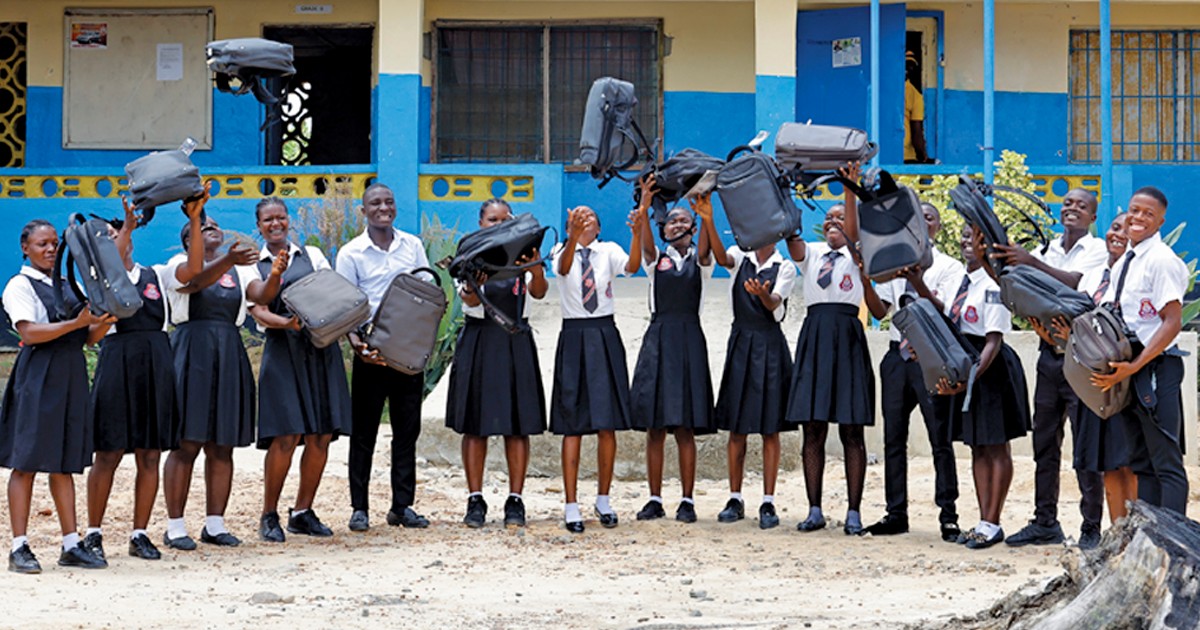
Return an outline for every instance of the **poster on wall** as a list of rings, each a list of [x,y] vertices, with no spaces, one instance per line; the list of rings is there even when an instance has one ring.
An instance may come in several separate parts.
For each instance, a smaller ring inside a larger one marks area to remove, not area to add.
[[[70,44],[71,48],[107,49],[107,22],[94,22],[92,23],[71,23]]]
[[[862,65],[862,46],[860,37],[833,39],[832,46],[832,64],[834,68],[858,66]]]
[[[156,81],[180,81],[183,77],[183,43],[159,43],[157,46]]]

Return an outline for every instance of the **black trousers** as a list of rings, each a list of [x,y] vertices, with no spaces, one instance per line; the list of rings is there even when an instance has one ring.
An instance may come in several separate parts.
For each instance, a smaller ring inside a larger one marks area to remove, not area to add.
[[[388,403],[392,431],[391,452],[391,481],[392,499],[391,510],[399,513],[414,503],[416,477],[415,470],[416,444],[421,428],[421,409],[424,379],[422,375],[408,375],[384,366],[368,364],[355,357],[351,382],[352,426],[349,457],[349,483],[352,509],[369,511],[369,486],[374,452],[384,404]]]
[[[1174,510],[1185,516],[1188,496],[1188,480],[1184,469],[1181,437],[1183,413],[1181,390],[1184,368],[1182,359],[1177,356],[1159,356],[1134,377],[1137,398],[1120,416],[1126,423],[1128,435],[1131,441],[1130,466],[1138,478],[1138,498],[1150,504]],[[1150,388],[1158,403],[1152,407],[1142,404]]]
[[[1075,408],[1080,402],[1062,374],[1063,356],[1055,353],[1051,346],[1043,342],[1039,354],[1033,416],[1033,444],[1035,467],[1035,521],[1042,526],[1052,527],[1058,523],[1058,503],[1060,491],[1060,471],[1062,459],[1062,445],[1067,416],[1070,420],[1073,438],[1078,439]],[[1084,523],[1099,527],[1102,518],[1105,493],[1102,472],[1075,470],[1081,494],[1080,510]]]
[[[905,361],[900,355],[897,342],[893,342],[880,364],[880,380],[883,385],[881,402],[884,421],[885,443],[885,490],[888,515],[907,518],[907,445],[911,412],[920,407],[930,442],[935,472],[935,503],[942,509],[938,519],[942,523],[956,523],[958,519],[955,504],[959,494],[955,458],[949,433],[949,397],[931,397],[925,388],[921,369],[917,361]]]

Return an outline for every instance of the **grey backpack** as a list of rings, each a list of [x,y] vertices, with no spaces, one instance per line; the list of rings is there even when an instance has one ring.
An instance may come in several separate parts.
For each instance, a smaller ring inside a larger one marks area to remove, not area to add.
[[[366,294],[351,282],[336,272],[328,269],[322,269],[309,274],[289,285],[281,294],[281,299],[287,307],[302,323],[315,347],[324,348],[334,343],[342,336],[356,329],[370,318],[370,305]]]
[[[252,92],[258,101],[268,107],[268,116],[262,129],[280,117],[276,107],[280,100],[280,96],[271,92],[261,80],[266,78],[291,76],[295,74],[293,45],[259,38],[237,38],[210,42],[206,47],[207,65],[215,74],[216,85],[219,91],[239,95]],[[237,78],[241,85],[235,91],[231,86],[232,78]]]
[[[62,244],[57,251],[53,282],[56,312],[62,321],[77,314],[70,312],[64,297],[64,283],[71,288],[80,303],[87,303],[94,314],[108,313],[122,320],[134,314],[143,306],[141,294],[128,277],[124,263],[115,243],[109,235],[109,223],[100,219],[85,220],[81,214],[73,213],[62,236]],[[65,263],[67,278],[62,279],[62,267]],[[81,280],[87,293],[78,285]],[[76,267],[80,273],[77,280]]]
[[[1063,374],[1065,379],[1084,404],[1100,418],[1109,418],[1123,410],[1131,401],[1133,388],[1131,380],[1126,380],[1105,392],[1091,383],[1091,375],[1112,373],[1110,363],[1132,360],[1132,348],[1125,330],[1125,322],[1107,305],[1101,305],[1074,319],[1066,349],[1063,365]]]
[[[601,180],[600,188],[604,186],[614,177],[627,180],[619,171],[631,167],[644,155],[652,162],[654,153],[633,116],[637,101],[632,83],[611,77],[603,77],[594,81],[586,102],[580,138],[580,156],[577,163],[589,166],[592,177]]]
[[[959,329],[926,298],[917,298],[896,313],[891,321],[902,333],[917,356],[926,389],[932,394],[936,394],[938,381],[944,377],[952,384],[966,382],[968,394],[964,404],[964,410],[969,405],[971,389],[980,357],[977,351],[963,336]]]
[[[781,173],[772,157],[749,145],[742,145],[731,151],[717,177],[716,191],[722,203],[738,247],[748,252],[779,241],[797,232],[801,226],[801,212],[792,199],[791,183]]]
[[[143,225],[153,217],[156,208],[165,204],[189,199],[203,194],[204,188],[198,168],[192,163],[189,156],[183,150],[172,150],[152,153],[126,164],[125,168],[132,205],[143,212],[139,223]]]
[[[1069,321],[1093,309],[1095,305],[1090,297],[1069,287],[1054,277],[1036,268],[1024,264],[1006,268],[999,279],[1001,300],[1013,313],[1021,317],[1036,318],[1045,326],[1049,327],[1056,317],[1064,317]]]
[[[895,278],[903,268],[918,266],[928,270],[933,260],[932,246],[919,197],[911,188],[896,184],[889,172],[880,170],[875,178],[878,185],[867,189],[839,175],[829,175],[819,178],[809,185],[804,194],[809,195],[827,181],[839,181],[858,198],[859,249],[867,275],[876,282],[884,282]]]
[[[784,122],[776,133],[775,148],[776,159],[783,170],[790,173],[821,171],[835,171],[850,162],[867,162],[878,153],[878,144],[869,141],[866,132],[855,128],[788,122]]]
[[[419,374],[423,372],[436,344],[439,327],[447,306],[446,296],[441,286],[441,280],[434,270],[425,267],[396,275],[386,290],[373,319],[367,326],[364,340],[368,346],[376,350],[389,367],[410,375]],[[435,279],[434,284],[423,280],[418,274],[423,272],[427,273]]]

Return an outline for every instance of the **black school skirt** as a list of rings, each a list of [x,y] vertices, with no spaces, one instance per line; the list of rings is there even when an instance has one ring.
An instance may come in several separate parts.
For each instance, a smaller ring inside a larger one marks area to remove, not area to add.
[[[340,344],[336,343],[324,348],[316,348],[303,332],[278,329],[268,329],[259,373],[258,400],[258,427],[257,448],[267,450],[275,437],[297,435],[349,435],[352,428],[350,394]]]
[[[131,452],[136,449],[161,451],[176,448],[179,428],[179,411],[175,394],[175,378],[174,359],[168,335],[162,331],[133,331],[112,334],[103,339],[95,374],[92,396],[95,450],[99,452]]]
[[[847,304],[823,303],[810,306],[798,337],[786,419],[789,423],[820,422],[869,426],[874,424],[874,376],[863,326],[858,317],[858,306]]]
[[[625,430],[631,428],[629,382],[624,346],[612,316],[606,317],[563,320],[557,346],[551,407],[550,430],[556,435],[580,435],[593,434],[602,430]]]
[[[544,433],[546,426],[546,406],[537,351],[532,331],[527,329],[511,334],[490,320],[467,316],[458,338],[450,374],[445,423],[447,427],[461,434],[477,436],[528,436]]]
[[[951,402],[951,439],[973,446],[999,445],[1024,436],[1031,429],[1031,420],[1028,394],[1024,371],[1018,355],[1006,344],[1002,344],[1000,352],[986,371],[975,380],[969,407],[965,413],[962,408],[966,393],[955,394]],[[981,352],[986,343],[986,337],[967,334],[967,339]]]
[[[752,326],[734,322],[727,343],[727,352],[714,416],[719,429],[739,434],[752,434],[769,435],[797,428],[785,421],[793,363],[786,339],[779,325]]]
[[[82,340],[74,344],[62,338],[49,343],[23,347],[19,352],[7,384],[0,412],[0,467],[32,473],[78,474],[92,463],[93,441],[86,363],[82,350]]]
[[[656,315],[646,331],[638,357],[630,390],[633,428],[641,430],[652,429],[690,429],[696,434],[708,434],[716,431],[713,416],[713,393],[706,340],[698,316]]]
[[[255,408],[255,385],[250,365],[237,327],[232,322],[212,320],[193,320],[178,326],[172,334],[176,380],[176,393],[180,408],[181,422],[179,439],[234,447],[247,446],[254,442]]]
[[[1077,406],[1075,422],[1076,430],[1074,449],[1073,467],[1077,470],[1100,472],[1110,471],[1129,466],[1129,438],[1125,422],[1119,414],[1107,419],[1102,419],[1081,402]]]

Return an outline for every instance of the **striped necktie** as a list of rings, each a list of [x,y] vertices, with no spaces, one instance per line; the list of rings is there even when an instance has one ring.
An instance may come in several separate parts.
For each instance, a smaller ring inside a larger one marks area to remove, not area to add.
[[[1099,305],[1110,283],[1110,278],[1111,268],[1104,268],[1101,281],[1093,295],[1093,302]]]
[[[582,306],[590,313],[594,313],[598,307],[598,294],[597,294],[593,268],[590,262],[590,258],[591,250],[584,248],[579,250],[581,261],[581,286]]]
[[[837,258],[841,256],[841,253],[837,251],[829,251],[824,256],[824,261],[818,275],[817,282],[818,286],[823,289],[827,288],[831,284],[833,267]]]
[[[964,278],[952,303],[951,310],[951,321],[956,325],[960,323],[962,316],[962,310],[969,291],[969,287],[971,282],[969,275],[964,275]]]

